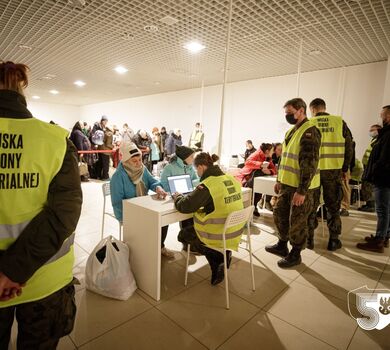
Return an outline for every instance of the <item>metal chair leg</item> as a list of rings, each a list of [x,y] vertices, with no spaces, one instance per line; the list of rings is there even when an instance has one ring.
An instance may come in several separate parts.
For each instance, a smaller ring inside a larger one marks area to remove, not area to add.
[[[250,262],[251,271],[252,285],[252,291],[255,291],[255,285],[254,272],[253,261],[252,254],[252,250],[250,234],[250,231],[249,222],[247,226],[248,232],[247,238],[249,243]]]
[[[224,265],[225,283],[226,301],[226,309],[229,310],[230,308],[229,290],[228,285],[228,277],[227,262],[226,249],[225,247],[223,252],[224,258]]]
[[[188,278],[188,270],[190,254],[190,244],[187,245],[187,249],[186,266],[185,277],[185,281],[184,285],[187,286]]]

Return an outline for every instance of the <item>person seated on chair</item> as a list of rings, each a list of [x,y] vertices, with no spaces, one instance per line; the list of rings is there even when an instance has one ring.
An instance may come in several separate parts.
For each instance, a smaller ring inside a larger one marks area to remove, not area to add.
[[[226,218],[233,212],[240,210],[244,208],[242,197],[240,184],[235,178],[230,175],[223,173],[219,166],[214,164],[219,158],[215,155],[210,156],[209,153],[202,152],[195,157],[194,165],[201,181],[194,191],[187,195],[173,194],[176,209],[182,213],[194,213],[193,225],[185,227],[180,231],[178,239],[184,244],[188,244],[201,254],[206,256],[212,272],[211,281],[212,286],[224,281],[224,258],[223,254],[215,249],[223,249],[223,243],[222,235]],[[232,254],[231,250],[237,250],[239,245],[244,225],[242,224],[228,229],[226,233],[226,248],[227,268],[229,268],[232,258]]]
[[[239,163],[237,167],[242,169],[245,165],[245,161],[248,159],[250,155],[256,151],[256,149],[253,145],[253,144],[252,140],[247,140],[246,143],[246,149],[244,154],[240,154],[241,157],[244,158],[244,163]]]
[[[163,189],[161,183],[151,175],[147,168],[144,165],[142,161],[142,153],[134,143],[125,143],[120,146],[120,151],[122,155],[122,159],[110,181],[111,196],[111,200],[115,216],[121,223],[123,220],[123,209],[122,200],[147,195],[149,190],[155,191],[161,198],[165,198],[167,194]],[[161,254],[168,258],[174,258],[174,253],[167,249],[164,244],[168,230],[168,226],[166,226],[161,229]]]
[[[262,143],[259,149],[250,155],[248,159],[246,160],[245,165],[237,176],[237,179],[241,182],[243,187],[249,187],[253,189],[253,182],[255,177],[269,175],[276,175],[277,171],[275,166],[272,161],[273,145],[269,143]],[[260,213],[258,211],[257,205],[263,195],[259,193],[255,193],[254,199],[254,203],[255,208],[254,212],[254,216],[260,216]]]
[[[168,163],[164,168],[161,174],[160,180],[163,188],[166,192],[170,192],[168,177],[182,175],[189,174],[194,188],[199,182],[199,178],[196,173],[192,165],[193,165],[195,151],[191,148],[186,146],[182,146],[176,145],[176,150],[175,154],[171,157]],[[193,223],[192,219],[188,219],[180,222],[180,229],[189,225],[192,227]],[[183,249],[186,250],[187,249],[187,245],[183,245]],[[197,251],[192,250],[193,254]]]

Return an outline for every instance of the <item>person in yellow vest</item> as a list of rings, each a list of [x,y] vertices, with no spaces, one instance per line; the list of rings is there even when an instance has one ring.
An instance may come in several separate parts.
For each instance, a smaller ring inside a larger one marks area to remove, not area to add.
[[[26,101],[23,93],[28,84],[28,69],[26,65],[0,61],[0,155],[1,159],[0,188],[0,349],[8,349],[12,325],[16,316],[18,326],[17,349],[56,349],[59,339],[72,331],[76,312],[72,269],[74,261],[73,245],[74,233],[81,211],[82,197],[76,148],[68,138],[68,131],[58,126],[35,119],[26,107]]]
[[[301,98],[295,98],[286,102],[284,106],[287,122],[294,125],[286,134],[282,149],[282,153],[279,165],[277,181],[275,185],[275,192],[278,196],[273,212],[274,220],[280,237],[276,244],[266,246],[265,251],[283,257],[278,262],[278,266],[282,268],[292,267],[301,263],[301,250],[305,248],[308,229],[308,217],[313,208],[314,200],[314,192],[320,187],[320,182],[318,165],[321,140],[321,134],[313,122],[306,117],[306,104]],[[287,245],[288,240],[293,247],[290,252]]]
[[[189,142],[189,147],[195,149],[203,149],[204,138],[204,134],[202,130],[201,124],[198,121],[195,125],[195,130],[193,130],[192,134],[191,134]]]
[[[375,200],[373,194],[373,188],[372,184],[368,182],[363,180],[361,188],[361,200],[367,202],[357,210],[365,212],[375,212]],[[379,132],[382,128],[379,124],[375,124],[370,127],[369,131],[369,135],[371,138],[370,144],[368,146],[362,158],[362,162],[364,169],[367,167],[368,161],[373,147],[377,140]]]
[[[194,224],[182,228],[177,239],[185,245],[190,244],[192,249],[203,255],[205,255],[210,265],[212,273],[211,280],[211,284],[215,285],[223,281],[224,277],[224,261],[223,254],[211,248],[223,248],[223,244],[222,235],[225,222],[229,214],[244,208],[241,191],[241,185],[233,176],[223,173],[219,166],[213,164],[218,160],[218,156],[203,152],[198,154],[194,160],[194,165],[199,176],[201,182],[194,191],[185,196],[176,193],[171,196],[174,198],[176,209],[182,213],[194,213],[193,220]],[[227,260],[227,268],[229,268],[232,254],[231,250],[237,251],[244,225],[239,225],[228,229],[226,234]]]
[[[342,181],[349,181],[349,170],[351,162],[354,158],[354,152],[352,134],[347,125],[340,116],[331,115],[326,112],[326,104],[323,99],[317,98],[310,102],[310,108],[312,115],[311,121],[315,124],[320,131],[322,136],[322,141],[319,166],[320,170],[320,178],[324,203],[327,214],[327,224],[329,231],[329,239],[327,249],[330,251],[335,251],[343,246],[339,238],[342,230],[342,225],[340,215],[341,202],[343,198]],[[307,244],[307,248],[314,249],[314,231],[318,224],[316,212],[320,201],[320,190],[315,193],[313,210],[309,217],[309,231]]]

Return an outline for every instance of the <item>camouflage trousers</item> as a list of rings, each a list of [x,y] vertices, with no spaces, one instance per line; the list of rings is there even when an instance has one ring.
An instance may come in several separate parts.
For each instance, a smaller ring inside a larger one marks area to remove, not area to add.
[[[341,170],[324,170],[320,173],[323,198],[327,213],[327,224],[330,236],[330,238],[338,238],[341,233],[342,225],[340,215],[341,202],[343,197],[342,185]],[[312,238],[314,235],[314,231],[318,225],[317,212],[320,202],[320,189],[314,191],[313,198],[314,200],[313,209],[310,214],[308,220],[308,236]]]
[[[313,204],[313,190],[309,190],[306,195],[304,203],[300,206],[293,206],[292,201],[296,188],[284,185],[282,185],[281,190],[276,202],[273,213],[274,221],[279,233],[280,240],[285,241],[290,241],[291,245],[302,249],[305,247],[308,231],[308,217],[312,210]]]
[[[18,323],[17,349],[30,350],[34,349],[47,350],[56,349],[59,339],[72,331],[76,313],[75,296],[75,288],[72,282],[58,291],[43,299],[36,301],[17,305],[4,308],[0,308],[0,350],[7,349],[10,339],[12,325],[15,317]]]

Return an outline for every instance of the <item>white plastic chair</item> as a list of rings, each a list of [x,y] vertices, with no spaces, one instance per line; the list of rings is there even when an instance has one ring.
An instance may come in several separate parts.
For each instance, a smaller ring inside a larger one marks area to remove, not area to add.
[[[103,239],[104,234],[105,216],[107,215],[113,218],[118,221],[119,225],[119,240],[122,240],[122,223],[118,220],[116,219],[115,215],[111,212],[106,211],[106,201],[108,196],[110,196],[110,182],[106,182],[102,184],[103,198],[104,199],[103,206],[102,225],[101,235],[101,239]]]
[[[227,218],[225,222],[224,229],[222,233],[223,249],[219,249],[212,247],[208,247],[222,253],[223,253],[224,259],[225,288],[226,294],[226,309],[230,309],[230,302],[228,284],[228,271],[227,266],[226,243],[226,239],[225,235],[227,230],[232,227],[242,224],[246,224],[247,228],[247,237],[249,245],[250,261],[252,284],[252,291],[255,291],[255,286],[254,271],[252,257],[251,235],[250,228],[250,222],[253,215],[254,207],[253,205],[244,209],[231,213]],[[185,274],[185,281],[184,285],[187,286],[188,276],[188,270],[190,254],[190,244],[188,244],[187,249],[186,267]]]

